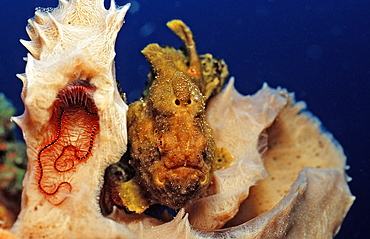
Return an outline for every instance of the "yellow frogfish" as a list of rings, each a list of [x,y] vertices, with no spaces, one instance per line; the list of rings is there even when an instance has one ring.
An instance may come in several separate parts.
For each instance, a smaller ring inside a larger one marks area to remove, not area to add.
[[[128,138],[128,151],[125,156],[125,162],[130,164],[135,172],[135,176],[127,182],[122,181],[120,175],[125,175],[125,171],[114,166],[107,169],[105,190],[110,191],[105,204],[110,204],[109,199],[117,206],[124,206],[130,211],[140,213],[153,204],[160,204],[175,209],[184,207],[205,194],[212,179],[212,172],[220,166],[219,157],[214,157],[217,153],[213,132],[205,119],[205,113],[206,101],[212,96],[220,92],[224,83],[229,76],[226,65],[223,60],[213,58],[211,54],[197,55],[192,33],[189,28],[180,20],[173,20],[167,24],[184,43],[186,49],[180,50],[170,47],[162,47],[157,44],[150,44],[142,52],[151,66],[148,83],[141,99],[130,104],[127,116]],[[123,202],[117,202],[117,194],[119,194]]]

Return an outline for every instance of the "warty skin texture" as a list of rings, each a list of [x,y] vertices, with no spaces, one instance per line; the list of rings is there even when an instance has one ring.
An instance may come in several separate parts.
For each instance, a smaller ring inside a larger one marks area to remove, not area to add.
[[[128,113],[128,128],[131,162],[138,175],[137,179],[140,186],[147,194],[149,200],[177,209],[185,206],[204,194],[210,182],[215,149],[215,145],[211,129],[205,121],[205,105],[203,97],[198,87],[183,73],[177,69],[165,51],[155,43],[143,49],[143,53],[151,64],[155,78],[152,85],[149,89],[149,93],[145,98],[130,105]]]

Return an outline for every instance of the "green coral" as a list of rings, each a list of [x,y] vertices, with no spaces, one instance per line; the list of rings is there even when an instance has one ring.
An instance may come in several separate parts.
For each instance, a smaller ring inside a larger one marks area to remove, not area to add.
[[[14,115],[15,109],[9,100],[8,101],[3,93],[0,93],[0,206],[4,209],[8,211],[7,214],[12,215],[18,215],[20,204],[20,199],[22,188],[22,180],[25,173],[27,160],[26,155],[26,148],[24,143],[16,139],[14,131],[15,125],[9,118]]]
[[[9,136],[10,137],[12,137],[12,131],[14,128],[14,124],[10,121],[10,117],[14,115],[15,111],[15,109],[12,104],[8,101],[3,93],[0,93],[0,141],[6,140],[10,140]]]

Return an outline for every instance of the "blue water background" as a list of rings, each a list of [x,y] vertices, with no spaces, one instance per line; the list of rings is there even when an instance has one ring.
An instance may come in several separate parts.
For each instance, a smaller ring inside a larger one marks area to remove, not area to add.
[[[320,119],[325,127],[341,143],[348,158],[348,163],[351,167],[347,172],[354,179],[350,184],[351,190],[357,199],[345,220],[337,238],[368,238],[370,223],[369,197],[370,193],[370,147],[369,143],[370,107],[370,0],[253,0],[221,1],[210,0],[188,1],[165,0],[159,1],[132,1],[132,10],[127,14],[126,21],[119,35],[116,47],[117,54],[116,61],[117,77],[121,82],[121,87],[127,94],[130,101],[138,98],[146,80],[148,65],[140,52],[149,43],[167,44],[178,47],[182,44],[165,25],[167,21],[176,18],[181,19],[190,26],[195,35],[199,53],[211,53],[217,57],[224,58],[231,74],[236,80],[236,88],[243,94],[255,93],[265,81],[272,87],[282,86],[295,93],[297,100],[303,100],[307,102],[309,110]],[[28,39],[25,29],[27,19],[33,17],[35,7],[57,7],[57,0],[24,0],[10,1],[0,0],[1,19],[0,28],[0,90],[16,105],[18,115],[23,112],[23,105],[20,98],[22,83],[14,75],[24,72],[25,63],[22,59],[27,53],[26,49],[19,43],[19,39]],[[117,5],[123,5],[128,1],[118,0]]]

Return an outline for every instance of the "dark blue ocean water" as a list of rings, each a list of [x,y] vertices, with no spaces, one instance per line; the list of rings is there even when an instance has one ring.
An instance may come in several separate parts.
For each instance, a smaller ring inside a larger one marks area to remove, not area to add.
[[[265,82],[274,87],[281,86],[295,92],[297,100],[303,100],[307,102],[309,110],[321,120],[324,126],[342,145],[348,158],[348,163],[352,168],[347,172],[353,179],[349,186],[357,199],[347,216],[337,238],[368,238],[370,222],[369,198],[370,194],[370,146],[369,142],[370,108],[370,2],[366,0],[256,0],[218,1],[212,0],[188,1],[164,0],[160,1],[136,0],[126,18],[126,22],[119,35],[116,48],[117,54],[116,61],[117,77],[121,82],[121,86],[131,100],[138,98],[146,80],[148,65],[140,52],[149,43],[169,44],[178,47],[182,44],[166,26],[166,22],[175,18],[181,19],[190,26],[195,35],[199,53],[211,53],[215,56],[225,59],[231,74],[235,77],[237,89],[244,94],[255,93]],[[19,38],[28,39],[25,29],[27,19],[33,17],[35,7],[57,7],[57,0],[24,0],[10,1],[0,0],[1,19],[0,30],[0,88],[18,109],[18,115],[24,111],[20,98],[21,82],[14,74],[24,72],[25,63],[22,59],[26,54],[26,50],[19,42]],[[121,6],[128,1],[120,0],[116,3]]]

